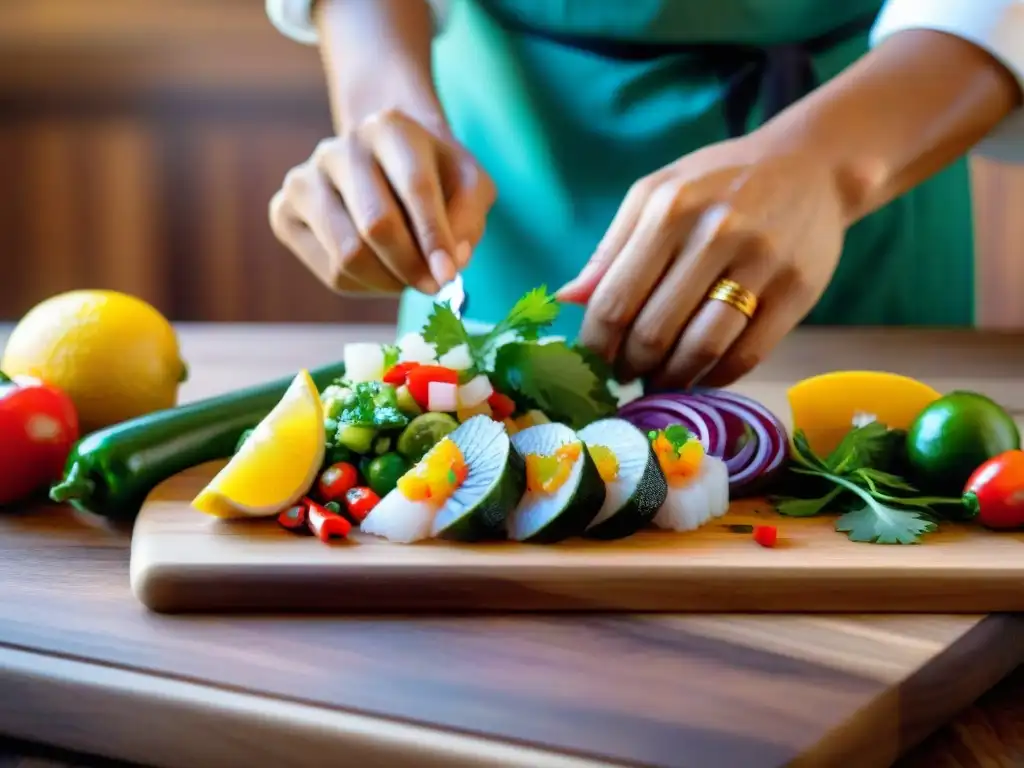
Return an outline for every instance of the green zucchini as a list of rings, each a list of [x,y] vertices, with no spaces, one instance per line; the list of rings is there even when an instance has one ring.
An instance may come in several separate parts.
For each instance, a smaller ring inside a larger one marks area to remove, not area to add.
[[[63,479],[50,489],[50,498],[56,502],[67,502],[77,509],[118,521],[129,521],[135,518],[149,492],[162,481],[190,467],[209,461],[231,456],[242,433],[258,424],[276,405],[294,378],[289,377],[125,421],[87,435],[76,444],[67,461]],[[344,363],[337,363],[309,371],[320,390],[344,375]]]
[[[431,535],[437,538],[461,541],[479,541],[505,538],[505,521],[524,495],[526,484],[525,465],[521,456],[515,451],[503,426],[486,416],[479,415],[470,418],[447,436],[455,443],[465,460],[468,471],[466,479],[439,510],[433,521]]]
[[[580,457],[575,460],[567,480],[555,492],[528,491],[506,521],[508,536],[512,540],[533,543],[554,543],[573,536],[582,535],[605,501],[606,487],[585,445],[581,445]],[[527,462],[530,455],[552,456],[562,446],[582,442],[579,436],[569,427],[560,423],[547,423],[528,428],[512,436],[512,445]]]

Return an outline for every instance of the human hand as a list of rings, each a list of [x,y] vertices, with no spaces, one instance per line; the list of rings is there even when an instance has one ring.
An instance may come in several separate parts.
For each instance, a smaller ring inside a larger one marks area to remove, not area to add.
[[[579,341],[614,364],[621,381],[645,377],[660,387],[726,386],[754,368],[812,308],[824,291],[838,263],[847,222],[841,191],[829,167],[809,154],[768,154],[760,145],[756,134],[701,149],[637,182],[629,192],[595,253],[580,274],[557,293],[560,300],[587,305]],[[720,279],[731,279],[758,298],[752,319],[722,301],[707,298]]]
[[[320,142],[310,159],[290,171],[268,207],[272,232],[328,287],[338,293],[398,293],[406,284],[431,295],[468,264],[472,250],[482,236],[486,216],[495,199],[494,185],[484,170],[446,131],[428,127],[398,110],[378,112],[343,134]]]

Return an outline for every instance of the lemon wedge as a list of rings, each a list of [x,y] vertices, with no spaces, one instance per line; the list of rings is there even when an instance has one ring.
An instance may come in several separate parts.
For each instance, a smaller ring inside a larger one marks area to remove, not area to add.
[[[306,370],[302,370],[292,382],[282,398],[256,428],[240,449],[191,503],[198,511],[220,518],[237,518],[271,516],[292,505],[309,490],[321,467],[325,452],[324,414],[317,387]]]

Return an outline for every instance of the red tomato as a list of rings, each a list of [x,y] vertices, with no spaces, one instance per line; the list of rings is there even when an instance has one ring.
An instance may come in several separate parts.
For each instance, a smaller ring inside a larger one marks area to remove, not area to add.
[[[414,368],[419,367],[420,364],[415,362],[399,363],[393,366],[385,372],[382,378],[383,382],[396,386],[400,386],[406,383],[409,372]]]
[[[764,547],[771,548],[777,543],[778,533],[776,526],[760,525],[754,527],[753,536],[755,542]]]
[[[492,393],[487,402],[491,409],[493,419],[500,421],[510,417],[514,412],[516,407],[514,401],[505,394],[496,391]]]
[[[1003,530],[1024,528],[1024,450],[1011,450],[995,456],[978,467],[968,480],[964,489],[963,500],[968,509],[975,513],[979,522],[986,527]]]
[[[324,501],[343,501],[346,492],[356,485],[358,481],[358,471],[352,464],[345,462],[337,462],[326,469],[321,473],[317,485],[317,490],[320,498]]]
[[[345,498],[346,508],[350,516],[356,521],[361,522],[380,501],[380,497],[371,489],[367,487],[356,487],[351,489],[346,493]]]
[[[70,451],[79,436],[79,424],[76,410],[70,398],[61,390],[30,377],[17,377],[13,380],[0,373],[0,506],[24,499],[36,491],[60,478]]]
[[[459,376],[458,371],[442,366],[420,365],[412,369],[408,372],[406,384],[410,393],[419,406],[424,409],[428,408],[429,383],[439,383],[458,384]]]
[[[303,500],[307,506],[308,512],[307,523],[310,529],[321,541],[326,542],[333,538],[345,538],[351,530],[352,526],[350,522],[340,515],[336,514],[308,498]]]

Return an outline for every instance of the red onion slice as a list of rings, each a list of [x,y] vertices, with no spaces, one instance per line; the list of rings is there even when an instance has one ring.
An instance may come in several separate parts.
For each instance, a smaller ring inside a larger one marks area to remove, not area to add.
[[[727,438],[725,424],[720,413],[711,405],[705,402],[690,399],[682,400],[673,396],[656,395],[642,398],[632,401],[619,410],[620,417],[643,429],[663,429],[670,424],[680,424],[695,434],[709,454],[720,457],[724,453]]]
[[[713,402],[718,401],[730,402],[750,411],[768,427],[769,434],[773,437],[772,452],[772,461],[767,469],[770,473],[780,468],[789,456],[789,437],[787,429],[778,417],[759,402],[738,393],[722,390],[700,389],[695,391]]]

